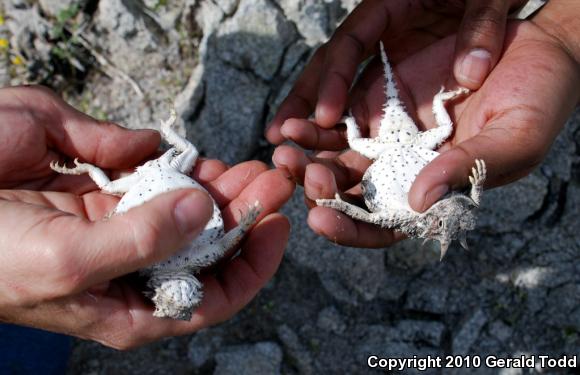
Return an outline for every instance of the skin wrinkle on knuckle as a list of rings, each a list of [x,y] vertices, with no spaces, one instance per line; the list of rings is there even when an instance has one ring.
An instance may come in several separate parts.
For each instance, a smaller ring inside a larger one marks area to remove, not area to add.
[[[292,100],[295,100],[303,104],[308,110],[311,114],[314,110],[314,105],[303,95],[299,92],[299,89],[296,85],[290,92],[287,99],[286,99],[284,103],[281,107],[285,107],[286,103],[291,103]]]
[[[357,62],[363,57],[366,52],[365,46],[364,42],[360,40],[358,36],[350,31],[347,30],[337,33],[335,39],[331,43],[327,56],[331,55],[332,59],[338,57],[342,54],[344,50],[354,50],[357,57]]]

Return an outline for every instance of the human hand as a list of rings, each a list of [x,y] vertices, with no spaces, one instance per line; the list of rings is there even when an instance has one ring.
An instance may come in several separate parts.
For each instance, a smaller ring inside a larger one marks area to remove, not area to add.
[[[360,63],[378,50],[378,41],[383,40],[393,65],[444,36],[457,33],[454,55],[450,61],[454,61],[454,75],[460,85],[472,89],[479,88],[488,74],[498,61],[502,50],[507,14],[525,2],[524,0],[493,0],[489,1],[463,0],[436,1],[432,0],[407,1],[381,0],[365,0],[350,14],[336,31],[330,40],[317,50],[267,128],[266,137],[272,144],[280,144],[287,138],[295,141],[292,130],[282,125],[289,119],[304,119],[315,113],[315,123],[325,130],[334,127],[343,114],[348,102],[348,93]],[[335,131],[319,131],[313,132],[306,147],[315,148],[317,136],[324,137],[327,142],[336,141],[337,135]]]
[[[199,278],[204,284],[204,300],[189,322],[160,319],[152,317],[153,306],[122,276],[168,257],[203,229],[212,212],[211,202],[205,193],[192,189],[180,190],[162,195],[124,214],[101,220],[118,203],[118,197],[100,193],[86,176],[67,176],[54,173],[48,166],[52,160],[64,161],[75,157],[108,169],[113,175],[133,166],[156,151],[160,139],[155,131],[131,131],[112,124],[99,122],[78,112],[48,90],[37,87],[0,89],[0,186],[6,190],[0,190],[0,320],[68,334],[96,341],[123,350],[168,336],[187,334],[229,318],[247,304],[271,277],[280,263],[289,232],[288,220],[276,212],[292,193],[293,185],[278,171],[271,171],[261,162],[246,162],[230,168],[215,160],[200,160],[192,174],[212,195],[221,209],[226,229],[235,226],[241,212],[258,199],[264,209],[257,225],[249,232],[239,255]]]
[[[577,61],[572,58],[566,45],[545,30],[541,23],[524,22],[509,24],[504,55],[480,89],[464,99],[448,106],[455,125],[455,132],[439,150],[441,154],[422,170],[409,192],[409,201],[413,209],[422,212],[449,190],[465,186],[475,159],[484,159],[488,167],[488,187],[505,184],[526,175],[541,161],[580,97],[580,72]],[[359,182],[370,162],[353,151],[341,153],[325,151],[313,157],[288,146],[279,146],[272,158],[277,167],[285,169],[299,182],[303,182],[308,203],[313,207],[313,200],[320,198],[332,198],[337,190],[356,195],[360,195]],[[431,108],[432,99],[450,73],[449,62],[453,55],[454,37],[448,37],[407,58],[395,67],[399,90],[409,112],[423,130],[435,126]],[[399,239],[400,235],[369,224],[356,222],[345,215],[326,208],[314,207],[309,214],[308,221],[313,230],[340,244],[363,247],[383,247]],[[384,84],[381,65],[374,63],[369,66],[351,93],[353,111],[359,125],[372,137],[376,136],[384,97]],[[303,128],[296,131],[297,139],[306,138],[312,129]],[[451,88],[457,83],[449,82],[444,86]],[[339,141],[344,145],[342,136]]]

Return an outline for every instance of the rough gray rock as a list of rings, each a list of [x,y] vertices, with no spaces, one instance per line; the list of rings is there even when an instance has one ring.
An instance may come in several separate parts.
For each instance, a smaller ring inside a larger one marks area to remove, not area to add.
[[[399,321],[395,326],[375,325],[367,326],[362,329],[364,338],[353,347],[359,364],[365,364],[369,355],[376,355],[382,358],[411,358],[415,355],[420,358],[441,355],[442,353],[439,347],[445,328],[443,324],[438,322],[420,321]],[[409,369],[404,373],[419,373],[419,370]],[[434,370],[429,370],[420,373],[433,374]]]
[[[214,375],[243,375],[266,374],[280,374],[280,366],[282,359],[282,351],[277,344],[270,342],[262,342],[252,345],[243,345],[227,347],[218,352],[215,356],[217,365],[214,371]]]
[[[288,258],[295,262],[300,266],[315,270],[319,275],[320,279],[326,290],[343,303],[356,304],[362,301],[369,301],[375,298],[385,281],[384,252],[375,250],[347,248],[339,248],[312,232],[306,224],[306,217],[307,213],[304,209],[302,198],[302,189],[298,189],[289,203],[283,208],[282,212],[286,213],[291,219],[294,234],[290,239],[287,254]]]
[[[311,0],[276,0],[287,18],[295,23],[297,28],[301,34],[305,36],[305,40],[307,44],[313,46],[325,42],[329,37],[337,22],[336,17],[344,12],[337,1]]]
[[[425,281],[419,281],[410,286],[405,307],[406,309],[411,310],[427,312],[437,314],[445,313],[447,306],[447,298],[449,290],[445,285],[435,284]]]
[[[486,193],[482,207],[481,219],[477,225],[482,228],[492,227],[495,232],[507,232],[517,230],[524,226],[527,220],[540,210],[544,202],[544,198],[548,192],[548,187],[549,181],[543,176],[539,172],[535,172],[516,183],[494,189]]]
[[[452,353],[455,355],[459,355],[463,356],[468,354],[471,347],[478,338],[481,330],[488,320],[487,316],[481,309],[477,309],[471,314],[470,314],[460,327],[453,337],[452,348]]]
[[[290,360],[295,366],[299,373],[306,375],[314,373],[311,355],[307,348],[302,343],[298,335],[287,325],[282,325],[277,329],[278,337],[283,345],[284,351]]]
[[[205,89],[204,106],[198,118],[192,124],[188,124],[188,133],[194,144],[196,144],[204,156],[220,159],[231,164],[250,158],[258,146],[255,142],[261,135],[264,108],[268,87],[259,80],[250,75],[242,74],[237,70],[226,64],[214,60],[213,65],[207,67],[204,74]]]
[[[344,333],[346,329],[346,325],[343,318],[337,310],[333,307],[328,307],[319,312],[317,322],[317,326],[322,329],[332,332],[336,334],[340,334]]]
[[[240,70],[250,72],[267,81],[271,80],[279,69],[285,48],[297,37],[293,24],[285,19],[279,10],[266,0],[242,0],[232,18],[226,20],[217,32],[215,48],[218,56],[223,62],[228,63]]]
[[[206,329],[195,333],[189,343],[187,357],[196,368],[201,368],[209,361],[213,359],[214,354],[223,346],[223,331]]]
[[[366,356],[371,353],[406,357],[460,353],[514,356],[520,353],[561,355],[580,352],[580,312],[578,305],[580,278],[580,232],[577,227],[580,210],[580,110],[575,111],[541,166],[530,176],[515,183],[486,193],[479,228],[469,235],[470,252],[455,247],[441,263],[435,245],[406,241],[386,249],[367,250],[339,247],[319,237],[308,228],[301,188],[284,210],[293,223],[292,236],[282,266],[268,287],[246,308],[229,321],[187,337],[170,339],[123,354],[91,342],[77,341],[71,360],[69,374],[114,373],[165,374],[174,373],[210,373],[244,368],[287,373],[366,373]],[[80,88],[62,94],[82,111],[132,127],[158,128],[158,119],[167,117],[167,102],[177,98],[182,128],[205,154],[233,163],[260,155],[267,162],[270,149],[264,146],[262,130],[297,78],[316,45],[324,43],[342,17],[359,1],[355,0],[212,0],[179,0],[164,2],[153,0],[100,0],[94,12],[85,14],[92,21],[83,34],[97,52],[139,85],[146,97],[140,98],[127,80],[99,66],[89,66]],[[30,60],[47,61],[51,46],[40,36],[50,31],[50,23],[27,0],[4,1],[7,37],[23,46]],[[70,0],[41,1],[42,11],[53,14],[69,4]],[[26,82],[22,71],[31,67],[10,65],[6,68],[13,84]]]

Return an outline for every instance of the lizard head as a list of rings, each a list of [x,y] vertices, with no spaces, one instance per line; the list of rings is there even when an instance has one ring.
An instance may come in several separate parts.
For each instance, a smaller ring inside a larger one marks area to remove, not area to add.
[[[466,232],[475,229],[477,204],[468,196],[461,194],[455,194],[437,202],[424,213],[424,231],[421,237],[439,241],[441,246],[441,259],[444,257],[451,242],[456,239],[459,239],[461,245],[467,250]]]

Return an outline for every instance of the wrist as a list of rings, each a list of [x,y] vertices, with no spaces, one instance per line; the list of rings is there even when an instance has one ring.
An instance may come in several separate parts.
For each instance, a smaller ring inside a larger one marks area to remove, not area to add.
[[[580,74],[580,1],[570,0],[550,0],[547,4],[533,19],[534,23],[551,36],[556,39],[575,62],[578,71]]]

